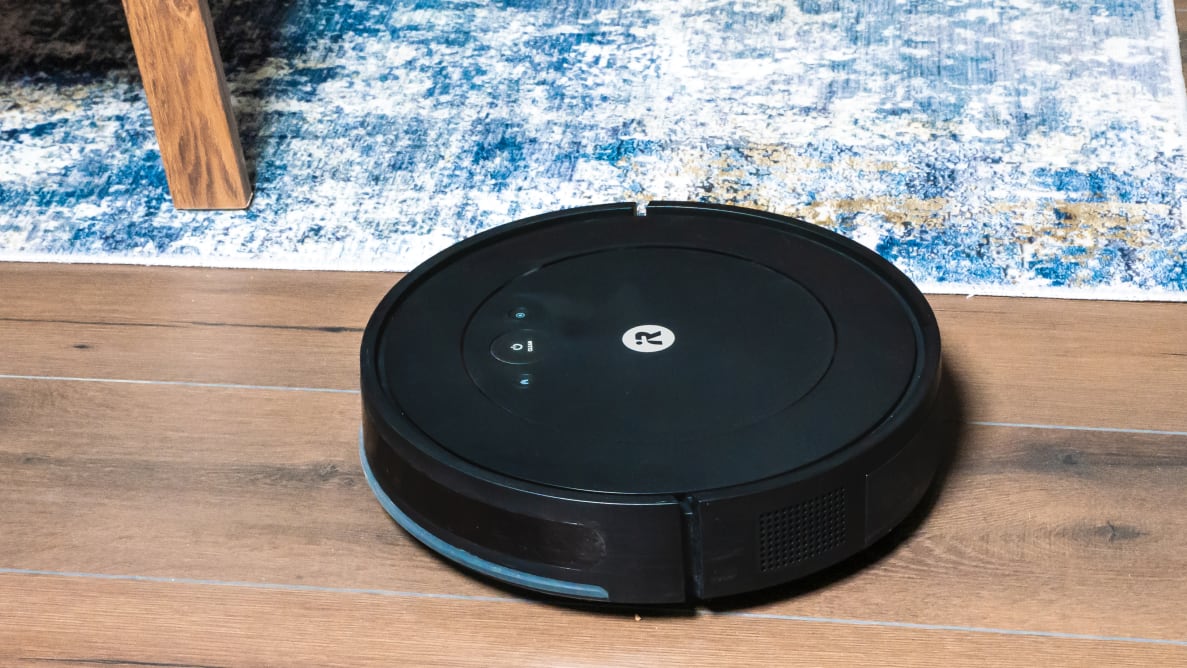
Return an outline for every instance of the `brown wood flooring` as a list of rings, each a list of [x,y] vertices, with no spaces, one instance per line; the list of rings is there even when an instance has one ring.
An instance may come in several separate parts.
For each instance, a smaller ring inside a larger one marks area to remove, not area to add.
[[[928,512],[872,555],[790,591],[686,615],[647,610],[592,611],[530,600],[461,573],[422,548],[387,518],[364,485],[357,458],[357,353],[361,327],[395,275],[60,265],[0,264],[0,592],[0,665],[532,665],[557,666],[802,664],[807,665],[1187,665],[1187,305],[934,296],[950,369],[961,398],[959,454]]]

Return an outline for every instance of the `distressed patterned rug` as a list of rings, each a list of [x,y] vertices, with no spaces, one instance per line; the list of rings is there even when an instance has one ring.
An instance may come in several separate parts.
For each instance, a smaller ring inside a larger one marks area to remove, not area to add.
[[[1186,151],[1187,111],[1171,0],[278,0],[211,0],[248,159],[256,174],[256,197],[249,212],[173,211],[120,7],[116,0],[0,1],[0,259],[262,267],[405,270],[458,239],[511,219],[563,207],[622,200],[687,199],[743,205],[794,215],[841,232],[882,253],[931,292],[1187,299]]]

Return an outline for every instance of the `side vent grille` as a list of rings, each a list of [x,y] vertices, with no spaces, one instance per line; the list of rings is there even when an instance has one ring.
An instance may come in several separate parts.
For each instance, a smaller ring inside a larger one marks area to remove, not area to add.
[[[822,554],[843,544],[846,536],[846,510],[844,489],[840,488],[794,505],[760,514],[758,521],[759,545],[759,564],[761,572],[770,572],[789,567]]]

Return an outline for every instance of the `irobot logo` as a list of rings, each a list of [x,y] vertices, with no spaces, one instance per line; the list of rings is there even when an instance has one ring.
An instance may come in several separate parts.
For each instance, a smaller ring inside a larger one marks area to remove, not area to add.
[[[675,342],[675,335],[673,331],[662,325],[640,325],[629,329],[622,335],[622,343],[628,348],[636,352],[649,353],[662,351],[671,347]]]

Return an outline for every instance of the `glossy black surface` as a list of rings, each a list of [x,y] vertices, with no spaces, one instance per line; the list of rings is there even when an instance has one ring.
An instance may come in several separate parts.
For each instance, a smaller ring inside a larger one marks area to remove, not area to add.
[[[497,245],[477,246],[444,263],[391,313],[381,341],[387,390],[418,428],[456,455],[493,472],[550,486],[613,493],[686,493],[753,482],[812,463],[861,436],[899,401],[910,381],[916,355],[915,332],[908,309],[876,272],[838,248],[795,236],[767,222],[709,212],[654,212],[646,218],[605,214],[509,231]],[[642,325],[661,325],[675,333],[674,346],[644,355],[622,344],[623,333]],[[583,252],[569,257],[569,230],[577,228],[586,241]]]
[[[641,218],[631,203],[565,211],[516,222],[476,236],[441,253],[402,280],[379,305],[363,336],[361,361],[365,451],[379,485],[392,504],[430,534],[489,563],[554,580],[600,587],[614,603],[665,603],[730,596],[790,581],[843,560],[878,540],[906,516],[926,491],[947,444],[933,428],[940,378],[940,335],[928,303],[904,275],[869,250],[815,226],[760,211],[686,203],[653,203]]]

